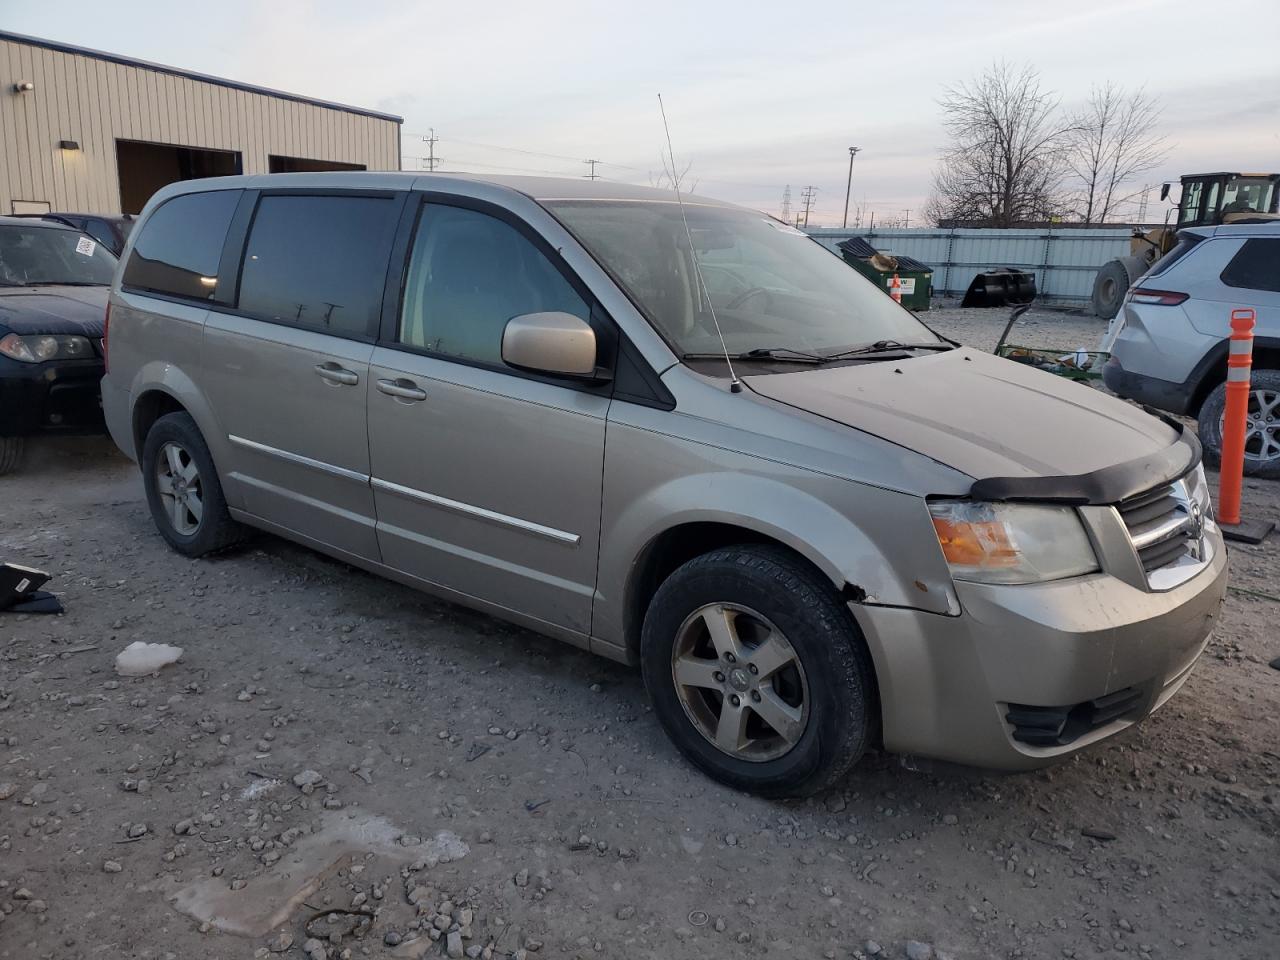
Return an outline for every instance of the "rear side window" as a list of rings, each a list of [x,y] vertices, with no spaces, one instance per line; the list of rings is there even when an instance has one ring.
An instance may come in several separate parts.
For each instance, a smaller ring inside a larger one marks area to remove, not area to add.
[[[166,202],[151,215],[142,227],[124,271],[122,282],[125,287],[198,300],[211,300],[216,293],[219,264],[229,225],[240,197],[238,189],[181,195]]]
[[[249,232],[241,272],[239,310],[262,319],[354,338],[372,337],[376,330],[399,202],[391,198],[352,196],[270,195],[261,198]]]
[[[1182,233],[1174,247],[1149,270],[1145,276],[1149,278],[1154,277],[1166,272],[1179,260],[1205,239],[1203,236],[1193,233]]]
[[[1275,292],[1280,292],[1280,238],[1268,239],[1250,239],[1245,242],[1221,274],[1222,282],[1232,287]]]

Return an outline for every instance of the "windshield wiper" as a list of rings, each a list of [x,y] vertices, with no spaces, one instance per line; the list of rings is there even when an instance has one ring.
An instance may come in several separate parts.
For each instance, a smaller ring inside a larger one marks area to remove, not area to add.
[[[955,348],[949,343],[905,343],[895,340],[886,339],[848,350],[826,355],[823,359],[832,360],[841,359],[856,356],[915,349],[948,351]]]
[[[750,360],[769,360],[780,362],[815,364],[825,363],[828,359],[821,355],[792,350],[788,348],[757,348],[736,354],[729,354],[728,358],[735,361]],[[725,360],[726,353],[687,353],[682,355],[681,360]]]
[[[108,282],[87,281],[79,280],[48,280],[44,281],[35,281],[27,283],[26,286],[36,287],[51,286],[108,286]]]
[[[730,354],[728,358],[735,361],[752,360],[770,360],[778,362],[800,363],[819,365],[857,356],[914,349],[937,350],[952,350],[952,345],[945,343],[905,343],[895,340],[881,340],[874,343],[838,352],[825,354],[813,353],[786,347],[758,348],[735,354]],[[681,360],[725,360],[725,353],[688,353],[681,356]]]

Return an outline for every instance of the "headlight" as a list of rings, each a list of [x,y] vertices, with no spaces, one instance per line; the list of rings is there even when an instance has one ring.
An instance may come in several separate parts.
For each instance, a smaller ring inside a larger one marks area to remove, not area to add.
[[[92,345],[86,337],[71,335],[45,335],[21,336],[12,333],[0,338],[0,354],[22,362],[37,363],[55,359],[81,359],[93,356]]]
[[[928,504],[937,536],[954,579],[1001,584],[1022,584],[1049,581],[1095,572],[1099,567],[1095,553],[1075,510],[1069,507],[960,501],[939,501]]]

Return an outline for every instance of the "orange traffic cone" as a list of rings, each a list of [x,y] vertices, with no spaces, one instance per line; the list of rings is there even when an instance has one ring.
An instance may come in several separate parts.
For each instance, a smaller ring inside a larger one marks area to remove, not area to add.
[[[901,304],[902,300],[901,281],[896,271],[893,275],[889,285],[889,295],[896,303]]]

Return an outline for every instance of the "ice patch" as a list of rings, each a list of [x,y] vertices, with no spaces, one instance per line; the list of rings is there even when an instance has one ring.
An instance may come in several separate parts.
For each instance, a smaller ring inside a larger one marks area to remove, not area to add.
[[[115,668],[118,675],[125,676],[144,676],[154,673],[166,665],[176,662],[183,654],[183,648],[166,644],[153,644],[140,641],[135,641],[127,646],[115,659]]]
[[[246,786],[239,796],[242,801],[252,801],[275,790],[283,784],[280,779],[256,779]]]
[[[251,937],[263,937],[289,919],[296,908],[348,859],[371,853],[394,865],[424,859],[424,867],[460,859],[470,853],[468,845],[455,833],[441,830],[433,839],[416,842],[384,817],[348,812],[323,815],[318,830],[301,838],[269,870],[250,878],[240,890],[233,890],[225,878],[202,878],[166,894],[175,909],[201,922],[211,923],[223,932]],[[140,888],[162,890],[164,883]]]

